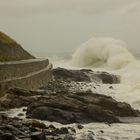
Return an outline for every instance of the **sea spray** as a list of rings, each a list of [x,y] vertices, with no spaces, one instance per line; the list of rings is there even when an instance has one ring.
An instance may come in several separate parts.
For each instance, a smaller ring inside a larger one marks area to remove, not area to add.
[[[97,64],[105,65],[113,69],[119,69],[134,61],[135,59],[131,53],[127,50],[126,45],[123,41],[111,38],[92,38],[85,43],[80,46],[73,55],[72,58],[72,64],[73,66],[82,67],[97,66]]]
[[[93,86],[91,82],[87,87],[87,84],[85,84],[84,89],[91,89],[95,92],[111,96],[117,100],[120,101],[124,101],[132,105],[135,109],[140,109],[140,61],[135,58],[127,48],[127,46],[125,42],[118,39],[108,38],[93,38],[83,44],[76,50],[72,56],[72,60],[66,59],[65,58],[53,61],[54,67],[63,67],[69,69],[79,69],[83,68],[88,69],[90,68],[94,71],[105,71],[113,74],[120,75],[121,80],[121,84],[110,85],[113,86],[113,90],[107,87],[111,86],[109,85],[103,84],[98,87],[94,90],[94,84],[93,82]]]
[[[119,101],[124,101],[131,104],[134,108],[140,109],[140,95],[139,97],[140,91],[140,61],[135,58],[127,48],[127,46],[125,42],[117,39],[109,38],[93,38],[88,41],[80,46],[75,52],[72,56],[72,60],[71,62],[72,66],[78,67],[81,68],[90,68],[94,71],[95,70],[104,71],[108,71],[117,75],[120,75],[121,79],[121,83],[116,85],[113,85],[114,89],[113,93],[112,91],[107,89],[108,85],[104,85],[100,86],[99,92],[103,94],[109,95],[118,100]]]

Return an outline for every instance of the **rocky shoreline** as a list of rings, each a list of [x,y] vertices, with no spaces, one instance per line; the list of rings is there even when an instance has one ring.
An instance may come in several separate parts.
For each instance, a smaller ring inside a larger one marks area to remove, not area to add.
[[[36,91],[32,91],[16,88],[11,89],[4,93],[0,100],[0,110],[5,111],[14,108],[19,108],[25,106],[27,107],[26,114],[26,119],[24,120],[17,118],[10,118],[2,114],[0,116],[0,140],[19,140],[17,139],[26,140],[45,140],[54,139],[74,140],[76,131],[74,128],[67,127],[57,128],[52,125],[48,126],[37,120],[42,120],[53,122],[57,122],[63,124],[71,124],[75,123],[80,125],[76,126],[80,129],[84,127],[81,125],[94,122],[101,122],[106,123],[109,125],[112,123],[122,123],[120,117],[140,117],[140,112],[134,109],[128,104],[123,102],[119,102],[115,100],[111,97],[96,93],[91,90],[85,88],[86,83],[94,83],[94,88],[103,84],[116,84],[120,83],[120,77],[116,75],[111,74],[104,72],[95,72],[91,70],[69,70],[61,68],[53,69],[53,81],[49,82],[49,84],[43,87]],[[113,86],[108,87],[113,89]],[[94,138],[89,138],[91,140]]]
[[[66,128],[67,127],[56,128],[55,126],[51,125],[48,126],[43,123],[40,122],[36,120],[24,120],[17,118],[8,118],[8,117],[4,115],[0,115],[0,140],[53,140],[57,139],[62,140],[60,139],[68,140],[66,139],[74,140],[74,135],[76,132],[76,130],[75,129],[70,127]]]

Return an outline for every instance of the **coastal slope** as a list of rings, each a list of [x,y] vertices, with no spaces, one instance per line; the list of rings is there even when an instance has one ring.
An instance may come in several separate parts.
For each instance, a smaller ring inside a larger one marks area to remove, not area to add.
[[[8,61],[13,61],[22,60],[31,59],[36,58],[30,54],[25,50],[23,49],[21,45],[20,45],[10,37],[4,33],[2,32],[0,32],[0,60],[1,62]]]

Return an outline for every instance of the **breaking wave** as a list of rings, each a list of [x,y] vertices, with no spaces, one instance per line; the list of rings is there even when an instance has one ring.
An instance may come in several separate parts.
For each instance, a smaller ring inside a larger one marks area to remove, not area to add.
[[[78,67],[92,67],[104,65],[111,68],[116,69],[120,69],[135,61],[135,59],[133,55],[129,52],[126,46],[125,42],[123,42],[123,41],[111,38],[95,38],[95,37],[89,40],[85,43],[80,46],[73,55],[72,58],[72,65]]]

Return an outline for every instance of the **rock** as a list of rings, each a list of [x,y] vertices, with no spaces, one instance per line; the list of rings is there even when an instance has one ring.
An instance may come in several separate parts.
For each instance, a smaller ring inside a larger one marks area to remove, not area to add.
[[[93,131],[89,130],[88,129],[88,134],[95,135]]]
[[[3,134],[3,133],[1,129],[0,132],[0,138]]]
[[[8,90],[3,97],[0,98],[0,108],[4,108],[2,109],[5,110],[14,108],[18,108],[22,107],[27,106],[32,102],[37,100],[39,96],[46,94],[44,92],[32,91],[27,90],[19,88],[12,88]],[[24,113],[27,109],[23,109]]]
[[[104,131],[102,130],[99,131],[102,133],[104,133]]]
[[[114,84],[112,83],[116,84],[114,83],[120,83],[120,79],[119,76],[117,76],[110,74],[106,72],[98,72],[97,77],[99,77],[102,81],[102,83],[107,84]]]
[[[6,92],[12,95],[23,96],[32,96],[36,95],[32,92],[24,89],[18,88],[12,88],[10,89]]]
[[[35,101],[39,99],[38,98],[36,95],[40,96],[44,96],[48,94],[64,93],[81,91],[86,90],[82,88],[87,84],[91,82],[100,83],[119,83],[120,79],[119,76],[118,76],[103,72],[95,72],[91,70],[84,70],[86,69],[78,70],[69,70],[62,68],[56,68],[58,69],[54,69],[53,72],[54,80],[50,82],[49,82],[47,86],[40,88],[46,91],[43,92],[39,91],[30,91],[19,88],[13,88],[8,90],[0,99],[0,106],[1,110],[4,110],[13,108],[17,108],[25,106],[28,106],[30,103]]]
[[[24,123],[24,125],[29,126],[33,126],[31,127],[36,128],[45,129],[46,127],[47,126],[43,123],[36,120],[26,120]]]
[[[136,138],[135,140],[140,140],[140,138]]]
[[[71,134],[73,134],[75,133],[69,132],[70,128],[68,127],[56,128],[55,126],[51,125],[47,126],[41,122],[40,122],[36,120],[22,120],[15,118],[11,118],[4,116],[0,115],[0,120],[3,120],[0,123],[0,140],[48,140],[52,139],[56,140],[63,140],[66,135],[70,136],[66,138],[72,139]]]
[[[26,112],[28,110],[25,108],[24,107],[23,112]]]
[[[76,139],[72,136],[68,134],[66,135],[65,136],[63,140],[74,140]]]
[[[8,130],[14,134],[15,135],[25,135],[22,131],[15,127],[13,126],[15,125],[11,125],[7,124],[8,125],[4,125],[4,129],[7,130]]]
[[[87,138],[85,139],[90,140],[95,140],[94,137],[94,133],[91,132],[87,134]]]
[[[108,96],[93,93],[90,91],[86,91],[88,92],[80,92],[64,94],[59,94],[47,95],[44,97],[39,99],[28,106],[27,111],[27,115],[33,118],[44,120],[53,121],[58,122],[63,124],[78,123],[102,122],[115,123],[120,122],[117,116],[122,117],[126,117],[131,116],[136,117],[140,115],[139,111],[133,109],[129,104],[121,102],[118,102],[112,98]]]
[[[23,113],[19,113],[18,116],[21,117],[19,116],[24,116],[24,114]]]
[[[111,89],[114,89],[113,86],[108,87]]]
[[[27,91],[27,96],[25,95],[21,95],[22,93],[18,95],[17,90],[17,88],[15,94],[11,88],[10,91],[6,91],[9,93],[5,93],[5,96],[1,97],[0,100],[0,107],[2,107],[4,111],[5,110],[15,108],[19,108],[24,106],[28,106],[28,104],[30,104],[32,102],[37,100],[37,97],[33,96],[28,96],[28,92]],[[12,91],[14,93],[11,93],[11,89]]]
[[[52,125],[49,125],[48,128],[54,130],[56,129],[56,127]]]
[[[68,127],[69,132],[73,133],[72,134],[76,133],[76,130],[72,127]]]
[[[15,136],[10,133],[4,133],[1,137],[0,135],[0,140],[17,140]]]
[[[59,134],[68,134],[69,133],[68,128],[64,127],[63,127],[59,129],[56,129],[54,132],[54,133]]]
[[[85,127],[83,125],[79,124],[77,124],[77,128],[79,129],[83,129]]]
[[[98,140],[107,140],[107,139],[100,137],[99,136]]]
[[[83,82],[81,81],[90,82],[91,81],[90,77],[85,73],[87,72],[83,70],[84,71],[80,70],[69,70],[62,68],[55,68],[57,69],[53,69],[53,74],[55,79],[60,79],[58,80],[62,79],[60,80],[74,81]],[[88,70],[86,71],[91,71],[92,70]]]
[[[37,128],[30,126],[29,129],[31,132],[37,132],[39,130]]]
[[[41,89],[48,91],[48,93],[52,94],[53,93],[69,92],[78,91],[82,90],[85,85],[92,82],[92,83],[99,84],[103,83],[106,84],[113,84],[120,83],[120,77],[116,75],[111,74],[104,72],[95,72],[91,70],[84,69],[78,70],[70,70],[62,68],[55,68],[57,69],[53,69],[53,81],[49,82],[48,85],[45,86],[40,88]],[[96,87],[92,87],[95,88],[96,90]]]
[[[31,140],[46,140],[46,137],[44,132],[36,132],[32,133],[30,137],[31,137]]]
[[[55,80],[59,79],[60,80],[61,78],[61,81],[68,81],[83,82],[90,82],[97,81],[95,82],[102,81],[102,83],[107,84],[119,83],[120,81],[120,77],[112,74],[110,74],[106,72],[95,72],[89,69],[74,70],[70,70],[62,68],[55,68],[57,69],[53,69],[53,73],[54,77]]]

